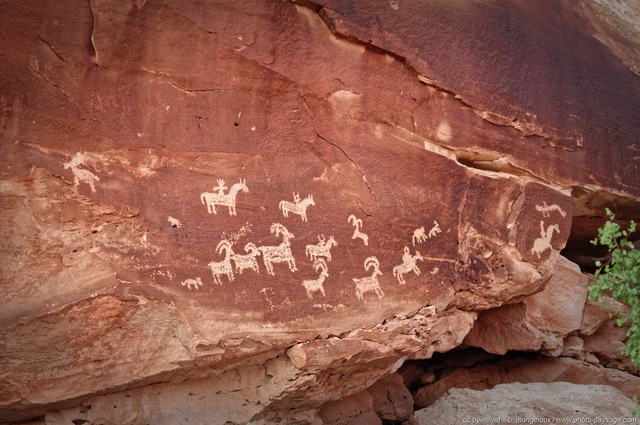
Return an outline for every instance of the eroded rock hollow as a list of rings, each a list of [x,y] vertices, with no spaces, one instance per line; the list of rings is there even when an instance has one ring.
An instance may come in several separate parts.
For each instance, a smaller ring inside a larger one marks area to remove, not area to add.
[[[414,403],[395,372],[408,361],[425,360],[458,347],[479,347],[493,354],[519,349],[559,357],[571,337],[579,338],[587,288],[576,263],[587,270],[602,254],[587,244],[604,220],[604,206],[613,209],[623,223],[640,215],[640,9],[633,1],[375,1],[300,1],[210,2],[194,0],[67,1],[36,0],[0,4],[0,184],[1,192],[0,421],[38,420],[42,423],[208,423],[339,423],[350,405],[376,405],[365,414],[390,423],[408,420]],[[532,296],[568,271],[580,283],[543,314]],[[519,324],[523,339],[509,345],[493,327],[505,322]],[[398,389],[385,399],[387,386]]]

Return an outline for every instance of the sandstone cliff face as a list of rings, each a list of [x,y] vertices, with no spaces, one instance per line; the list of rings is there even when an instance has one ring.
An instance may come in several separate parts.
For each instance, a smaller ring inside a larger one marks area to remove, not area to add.
[[[551,277],[561,249],[571,242],[576,257],[594,256],[580,249],[603,205],[614,204],[622,219],[637,217],[640,186],[638,169],[640,90],[634,25],[611,29],[610,20],[638,21],[605,3],[531,5],[528,1],[471,3],[382,1],[367,6],[337,1],[316,2],[78,1],[61,5],[39,0],[2,6],[0,120],[2,295],[0,311],[0,421],[22,420],[65,407],[95,423],[177,423],[183,416],[235,423],[281,418],[308,423],[324,403],[358,393],[411,358],[425,359],[460,345],[481,311],[517,301],[544,288]]]

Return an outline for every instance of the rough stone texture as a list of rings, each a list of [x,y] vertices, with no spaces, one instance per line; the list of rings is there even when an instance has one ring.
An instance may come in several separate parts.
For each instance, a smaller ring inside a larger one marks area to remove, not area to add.
[[[313,421],[320,406],[361,392],[410,358],[427,358],[460,345],[480,311],[517,301],[544,288],[577,220],[597,216],[602,205],[615,202],[621,220],[635,217],[640,196],[638,161],[640,91],[633,24],[611,29],[618,22],[638,22],[608,2],[475,2],[465,6],[447,1],[314,2],[75,1],[38,0],[0,5],[2,40],[0,44],[0,255],[0,422],[78,413],[90,421],[174,423],[183,412],[194,423],[217,407],[213,422]]]
[[[447,425],[461,424],[466,419],[475,418],[479,420],[483,418],[491,423],[499,423],[515,422],[519,419],[542,420],[547,419],[552,422],[559,419],[570,418],[570,420],[600,420],[604,418],[631,418],[637,404],[612,387],[597,385],[578,385],[563,382],[549,383],[532,383],[526,384],[516,383],[499,385],[492,389],[481,391],[469,389],[452,389],[432,406],[415,412],[415,418],[418,424],[425,425],[436,423]]]
[[[374,409],[378,417],[383,420],[402,422],[409,419],[413,414],[413,399],[411,394],[404,384],[403,379],[399,374],[395,373],[384,377],[379,380],[373,385],[366,390],[372,395]]]
[[[475,354],[463,353],[472,360],[469,364],[459,358],[457,364],[451,361],[447,364],[434,366],[420,372],[416,371],[413,375],[406,375],[403,369],[402,374],[410,377],[408,384],[417,388],[412,394],[418,408],[430,406],[451,388],[468,388],[478,390],[490,389],[499,384],[518,382],[524,383],[541,382],[549,383],[561,381],[581,384],[608,385],[616,388],[630,398],[637,394],[640,383],[640,377],[616,369],[604,367],[587,361],[566,357],[555,358],[539,357],[528,358],[510,357],[499,359],[494,357],[484,358]],[[425,378],[434,377],[430,382],[424,382]]]
[[[559,258],[553,276],[543,291],[525,298],[521,303],[507,305],[481,313],[473,328],[465,338],[465,344],[482,348],[490,353],[503,354],[510,350],[523,351],[539,351],[548,355],[557,356],[561,354],[563,349],[563,339],[569,334],[581,328],[588,291],[588,277],[582,274],[579,268],[563,257]],[[623,336],[616,341],[625,341]]]

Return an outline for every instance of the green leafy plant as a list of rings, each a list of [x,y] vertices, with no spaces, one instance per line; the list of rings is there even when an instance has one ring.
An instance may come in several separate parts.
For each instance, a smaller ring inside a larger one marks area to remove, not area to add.
[[[596,261],[595,281],[591,282],[589,288],[591,300],[596,301],[603,295],[607,295],[629,306],[629,312],[615,311],[617,318],[616,322],[619,327],[630,322],[630,326],[627,332],[627,344],[622,353],[628,356],[636,367],[640,368],[640,251],[636,249],[628,237],[636,231],[636,223],[631,219],[629,229],[623,231],[615,221],[615,215],[607,207],[606,212],[609,219],[602,228],[598,229],[598,237],[590,242],[593,244],[606,246],[611,256],[610,260],[603,265],[601,261]],[[633,416],[640,416],[640,403],[633,413]],[[633,399],[638,405],[638,397],[634,395]]]
[[[619,224],[614,222],[615,216],[607,207],[606,212],[609,219],[602,228],[598,229],[598,237],[590,242],[593,244],[606,246],[611,254],[611,259],[605,263],[598,261],[596,263],[595,281],[590,283],[590,300],[597,301],[603,295],[607,295],[629,306],[629,312],[616,311],[617,325],[621,326],[630,322],[629,328],[627,332],[627,345],[623,351],[631,360],[636,367],[640,367],[640,251],[634,248],[632,242],[627,238],[636,231],[637,224],[632,220],[627,230],[622,230]]]

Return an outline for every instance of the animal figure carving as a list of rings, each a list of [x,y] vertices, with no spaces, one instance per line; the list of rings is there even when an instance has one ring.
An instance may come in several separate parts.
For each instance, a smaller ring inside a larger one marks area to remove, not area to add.
[[[356,295],[359,300],[364,301],[364,294],[368,292],[374,292],[381,299],[384,295],[378,281],[377,276],[382,275],[380,268],[380,264],[377,258],[372,256],[367,258],[364,263],[365,270],[373,269],[371,276],[360,278],[352,278],[356,285]]]
[[[74,156],[69,162],[63,164],[64,169],[71,169],[74,177],[74,185],[77,186],[82,182],[88,184],[92,192],[96,193],[95,182],[100,180],[100,178],[88,170],[77,167],[84,165],[87,159],[85,154],[78,152]]]
[[[319,292],[326,297],[325,291],[323,285],[324,282],[329,275],[327,265],[324,259],[321,258],[314,261],[314,270],[320,273],[317,279],[308,280],[304,280],[303,285],[305,288],[309,299],[313,298],[313,292]]]
[[[225,257],[222,261],[218,262],[210,262],[208,265],[212,271],[214,283],[221,285],[222,283],[220,276],[226,275],[230,282],[234,280],[233,269],[231,263],[231,256],[233,255],[233,251],[231,243],[228,240],[224,239],[219,242],[216,248],[216,253],[222,254],[222,251],[225,251]]]
[[[416,251],[416,255],[411,255],[409,247],[405,247],[403,255],[403,263],[392,268],[393,274],[398,280],[400,284],[405,284],[406,282],[403,275],[413,271],[416,275],[420,275],[421,272],[417,265],[417,260],[423,261],[424,259],[418,251]]]
[[[425,242],[428,238],[425,232],[424,225],[413,232],[412,241],[413,246],[415,246],[416,242],[421,243]]]
[[[201,193],[201,200],[202,204],[206,205],[209,213],[217,214],[215,205],[228,207],[229,213],[231,215],[236,215],[236,197],[238,192],[242,190],[244,193],[248,192],[248,188],[246,185],[246,180],[240,179],[240,182],[232,185],[228,193],[224,193],[226,188],[224,180],[220,179],[217,180],[218,186],[213,188],[213,190],[218,192],[205,192]]]
[[[551,241],[554,231],[560,232],[558,225],[549,225],[546,230],[545,230],[543,221],[540,221],[540,237],[535,240],[532,249],[529,251],[533,254],[536,254],[539,259],[541,255],[546,250],[551,248]]]
[[[334,246],[338,245],[333,236],[330,236],[329,240],[325,240],[324,235],[318,237],[319,243],[315,245],[306,245],[306,254],[310,259],[315,261],[319,257],[325,257],[327,261],[331,261],[331,256],[330,249]]]
[[[440,233],[441,233],[441,229],[438,223],[434,219],[434,225],[430,230],[428,234],[429,239],[430,238],[435,236]]]
[[[271,227],[271,233],[273,233],[277,236],[282,236],[283,240],[281,244],[277,246],[264,246],[258,248],[262,255],[265,266],[269,275],[274,275],[273,264],[286,262],[288,265],[291,272],[296,272],[297,270],[294,258],[291,249],[290,240],[294,238],[294,235],[287,230],[284,226],[278,223],[274,223]]]
[[[363,224],[361,219],[356,218],[356,216],[352,214],[348,218],[348,222],[352,224],[355,227],[354,232],[352,236],[352,239],[360,238],[364,243],[365,246],[368,246],[368,235],[360,231],[361,227],[362,229]]]
[[[543,213],[544,217],[549,217],[550,213],[555,210],[559,212],[563,218],[564,217],[566,216],[566,212],[562,209],[556,204],[548,205],[547,206],[546,201],[543,201],[543,205],[537,205],[535,206],[536,210]]]
[[[302,221],[307,221],[306,209],[310,206],[315,205],[312,195],[308,195],[303,201],[298,194],[294,193],[294,202],[284,201],[284,200],[279,203],[279,208],[282,212],[286,218],[290,212],[301,216]]]
[[[246,269],[251,269],[258,273],[259,273],[259,269],[258,264],[256,257],[260,255],[260,252],[254,243],[247,243],[244,248],[244,251],[248,254],[238,254],[234,253],[231,258],[234,263],[236,272],[242,275],[242,271]]]
[[[186,286],[189,290],[194,289],[199,289],[199,287],[203,284],[200,277],[196,277],[195,279],[187,279],[181,283],[182,286]]]

